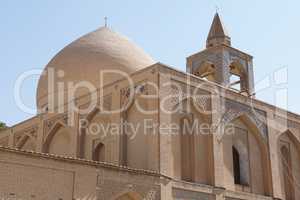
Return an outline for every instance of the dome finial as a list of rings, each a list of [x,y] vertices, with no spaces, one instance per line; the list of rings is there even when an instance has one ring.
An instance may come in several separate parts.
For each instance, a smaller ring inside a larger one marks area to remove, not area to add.
[[[216,12],[217,13],[219,13],[219,6],[217,5],[215,6]]]

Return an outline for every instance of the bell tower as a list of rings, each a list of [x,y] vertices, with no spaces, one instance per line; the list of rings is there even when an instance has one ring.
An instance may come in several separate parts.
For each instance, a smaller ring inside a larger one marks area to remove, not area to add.
[[[188,57],[186,66],[187,68],[187,72],[208,80],[215,82],[223,86],[233,89],[233,90],[242,94],[252,96],[254,92],[254,88],[253,57],[250,55],[232,47],[231,44],[231,39],[218,13],[216,13],[213,20],[207,39],[206,44],[206,49]]]

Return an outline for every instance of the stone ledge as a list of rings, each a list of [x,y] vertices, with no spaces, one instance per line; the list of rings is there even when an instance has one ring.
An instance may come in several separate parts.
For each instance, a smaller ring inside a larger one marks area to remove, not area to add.
[[[25,156],[29,156],[33,157],[38,158],[38,157],[43,158],[55,160],[62,161],[79,164],[93,166],[97,168],[98,167],[108,168],[108,169],[124,171],[131,173],[146,175],[164,178],[167,179],[171,179],[171,178],[154,171],[139,169],[132,168],[124,166],[116,165],[110,163],[102,162],[95,161],[77,158],[63,156],[37,152],[21,150],[19,149],[12,148],[0,146],[0,151],[12,153],[16,154],[20,154]]]

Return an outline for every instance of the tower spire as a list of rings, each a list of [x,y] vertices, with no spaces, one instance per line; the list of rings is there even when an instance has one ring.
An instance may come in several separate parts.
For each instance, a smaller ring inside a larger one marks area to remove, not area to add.
[[[218,11],[216,11],[209,33],[207,39],[207,45],[206,43],[207,48],[220,45],[223,44],[229,46],[231,45],[231,39],[228,34],[224,25],[223,24],[221,19],[218,13]]]

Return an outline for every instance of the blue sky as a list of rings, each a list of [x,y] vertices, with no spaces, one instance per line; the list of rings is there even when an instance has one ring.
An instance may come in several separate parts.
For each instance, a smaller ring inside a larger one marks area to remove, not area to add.
[[[0,6],[0,22],[1,26],[0,37],[0,65],[2,70],[0,81],[1,88],[0,109],[0,120],[12,125],[32,116],[21,111],[14,101],[13,90],[15,81],[22,72],[32,69],[42,69],[59,50],[80,36],[104,25],[104,15],[109,17],[109,26],[132,39],[156,60],[172,66],[181,70],[185,70],[185,58],[189,55],[203,49],[208,31],[217,6],[232,39],[233,46],[254,56],[255,79],[258,82],[266,77],[273,77],[273,72],[284,67],[288,67],[288,83],[259,91],[256,97],[273,104],[274,91],[280,88],[288,88],[288,107],[291,111],[300,113],[300,106],[297,102],[300,98],[299,81],[300,68],[298,63],[300,55],[300,28],[299,24],[300,16],[299,8],[300,2],[295,0],[278,1],[274,0],[253,0],[249,1],[223,0],[188,0],[184,1],[168,0],[155,0],[147,1],[137,0],[121,1],[111,0],[107,1],[91,0],[78,1],[64,0],[45,0],[41,1],[31,0],[22,1],[12,0],[3,0]],[[34,108],[37,82],[38,76],[25,81],[22,91],[22,95],[28,105]]]

